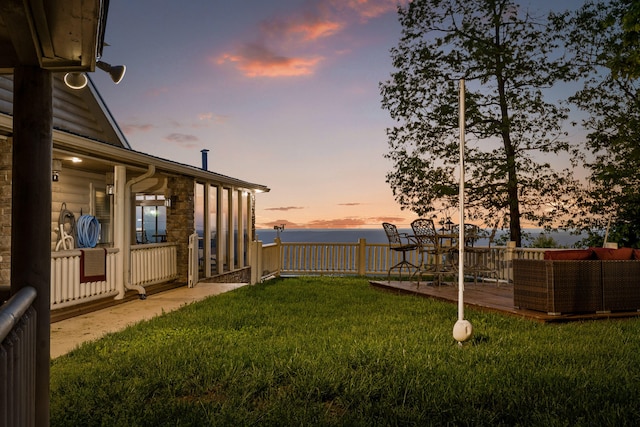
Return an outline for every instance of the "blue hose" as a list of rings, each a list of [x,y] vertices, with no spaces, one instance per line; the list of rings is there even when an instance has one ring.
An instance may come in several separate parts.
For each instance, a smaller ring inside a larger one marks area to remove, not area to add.
[[[92,248],[97,245],[100,235],[100,225],[98,221],[94,216],[88,215],[83,215],[79,217],[76,225],[77,235],[77,244],[79,248]]]

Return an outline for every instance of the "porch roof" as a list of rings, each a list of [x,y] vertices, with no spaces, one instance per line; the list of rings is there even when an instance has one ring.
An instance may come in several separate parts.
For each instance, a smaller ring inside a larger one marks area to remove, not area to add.
[[[51,71],[63,72],[72,71],[85,72],[94,71],[97,59],[102,53],[109,0],[71,0],[59,1],[37,0],[1,0],[0,5],[0,73],[12,73],[15,66],[26,65],[38,66]]]

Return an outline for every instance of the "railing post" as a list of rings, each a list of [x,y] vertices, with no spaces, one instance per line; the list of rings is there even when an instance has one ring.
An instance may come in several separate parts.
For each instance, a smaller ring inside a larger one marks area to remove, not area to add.
[[[251,273],[250,284],[253,285],[260,282],[261,277],[263,269],[262,260],[263,254],[262,241],[252,241],[251,260]]]
[[[512,282],[513,278],[512,261],[515,255],[516,243],[515,241],[508,241],[507,244],[505,258],[505,265],[507,280],[508,282]]]
[[[358,255],[357,253],[358,259],[358,269],[357,274],[363,277],[366,273],[366,238],[359,238]]]
[[[281,242],[281,238],[277,237],[273,240],[277,247],[278,261],[276,275],[277,276],[279,277],[282,270],[284,266],[283,265],[284,259],[283,252],[283,248]]]

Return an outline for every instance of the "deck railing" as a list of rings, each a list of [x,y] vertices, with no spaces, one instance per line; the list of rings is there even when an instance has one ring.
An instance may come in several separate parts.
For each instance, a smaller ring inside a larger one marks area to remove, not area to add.
[[[131,247],[131,286],[143,286],[171,281],[178,277],[177,264],[177,245],[172,243],[160,243],[156,244],[150,244],[136,245]]]
[[[388,244],[368,243],[363,239],[353,243],[330,243],[314,242],[304,243],[284,242],[276,238],[273,244],[264,245],[260,242],[255,242],[255,264],[257,273],[254,282],[272,276],[328,275],[386,276],[389,268],[402,260],[402,253],[391,250]],[[489,251],[481,255],[479,262],[491,269],[491,274],[481,274],[489,279],[505,282],[512,280],[511,261],[516,258],[542,259],[545,249],[516,248],[511,243],[506,246],[485,247]],[[406,260],[417,266],[421,260],[418,250],[406,254]],[[465,264],[471,264],[479,261],[471,259],[477,254],[465,253]],[[424,263],[430,263],[431,259],[425,259]],[[397,275],[397,270],[392,273]]]
[[[0,309],[0,427],[11,426],[35,426],[36,398],[36,312],[32,305],[37,295],[36,290],[32,287],[25,287],[12,296]]]
[[[51,257],[51,310],[63,308],[111,296],[115,296],[118,292],[117,288],[116,265],[115,259],[118,249],[108,248],[106,256],[106,279],[101,281],[81,283],[80,273],[81,251],[75,250],[52,252]]]
[[[106,269],[105,280],[90,282],[81,282],[80,272],[81,250],[74,250],[51,252],[51,310],[56,310],[108,297],[115,297],[120,291],[118,283],[121,287],[123,278],[118,278],[116,258],[120,250],[116,248],[108,248],[106,252]],[[168,282],[178,277],[177,264],[177,245],[170,243],[136,245],[131,247],[130,278],[130,285],[143,287],[154,284]]]

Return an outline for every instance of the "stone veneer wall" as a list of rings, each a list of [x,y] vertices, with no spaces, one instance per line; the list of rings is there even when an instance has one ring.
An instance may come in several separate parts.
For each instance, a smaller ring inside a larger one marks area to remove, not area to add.
[[[0,287],[10,287],[11,247],[11,219],[12,197],[12,138],[4,139],[0,138]]]
[[[249,283],[251,279],[251,267],[246,267],[241,269],[230,272],[228,272],[208,278],[199,280],[200,282],[207,283]]]
[[[195,229],[194,208],[194,183],[193,178],[185,177],[172,177],[169,181],[169,186],[172,196],[172,206],[167,209],[167,242],[178,243],[177,253],[178,281],[186,284],[188,280],[189,253],[188,248],[189,236],[194,233]]]

